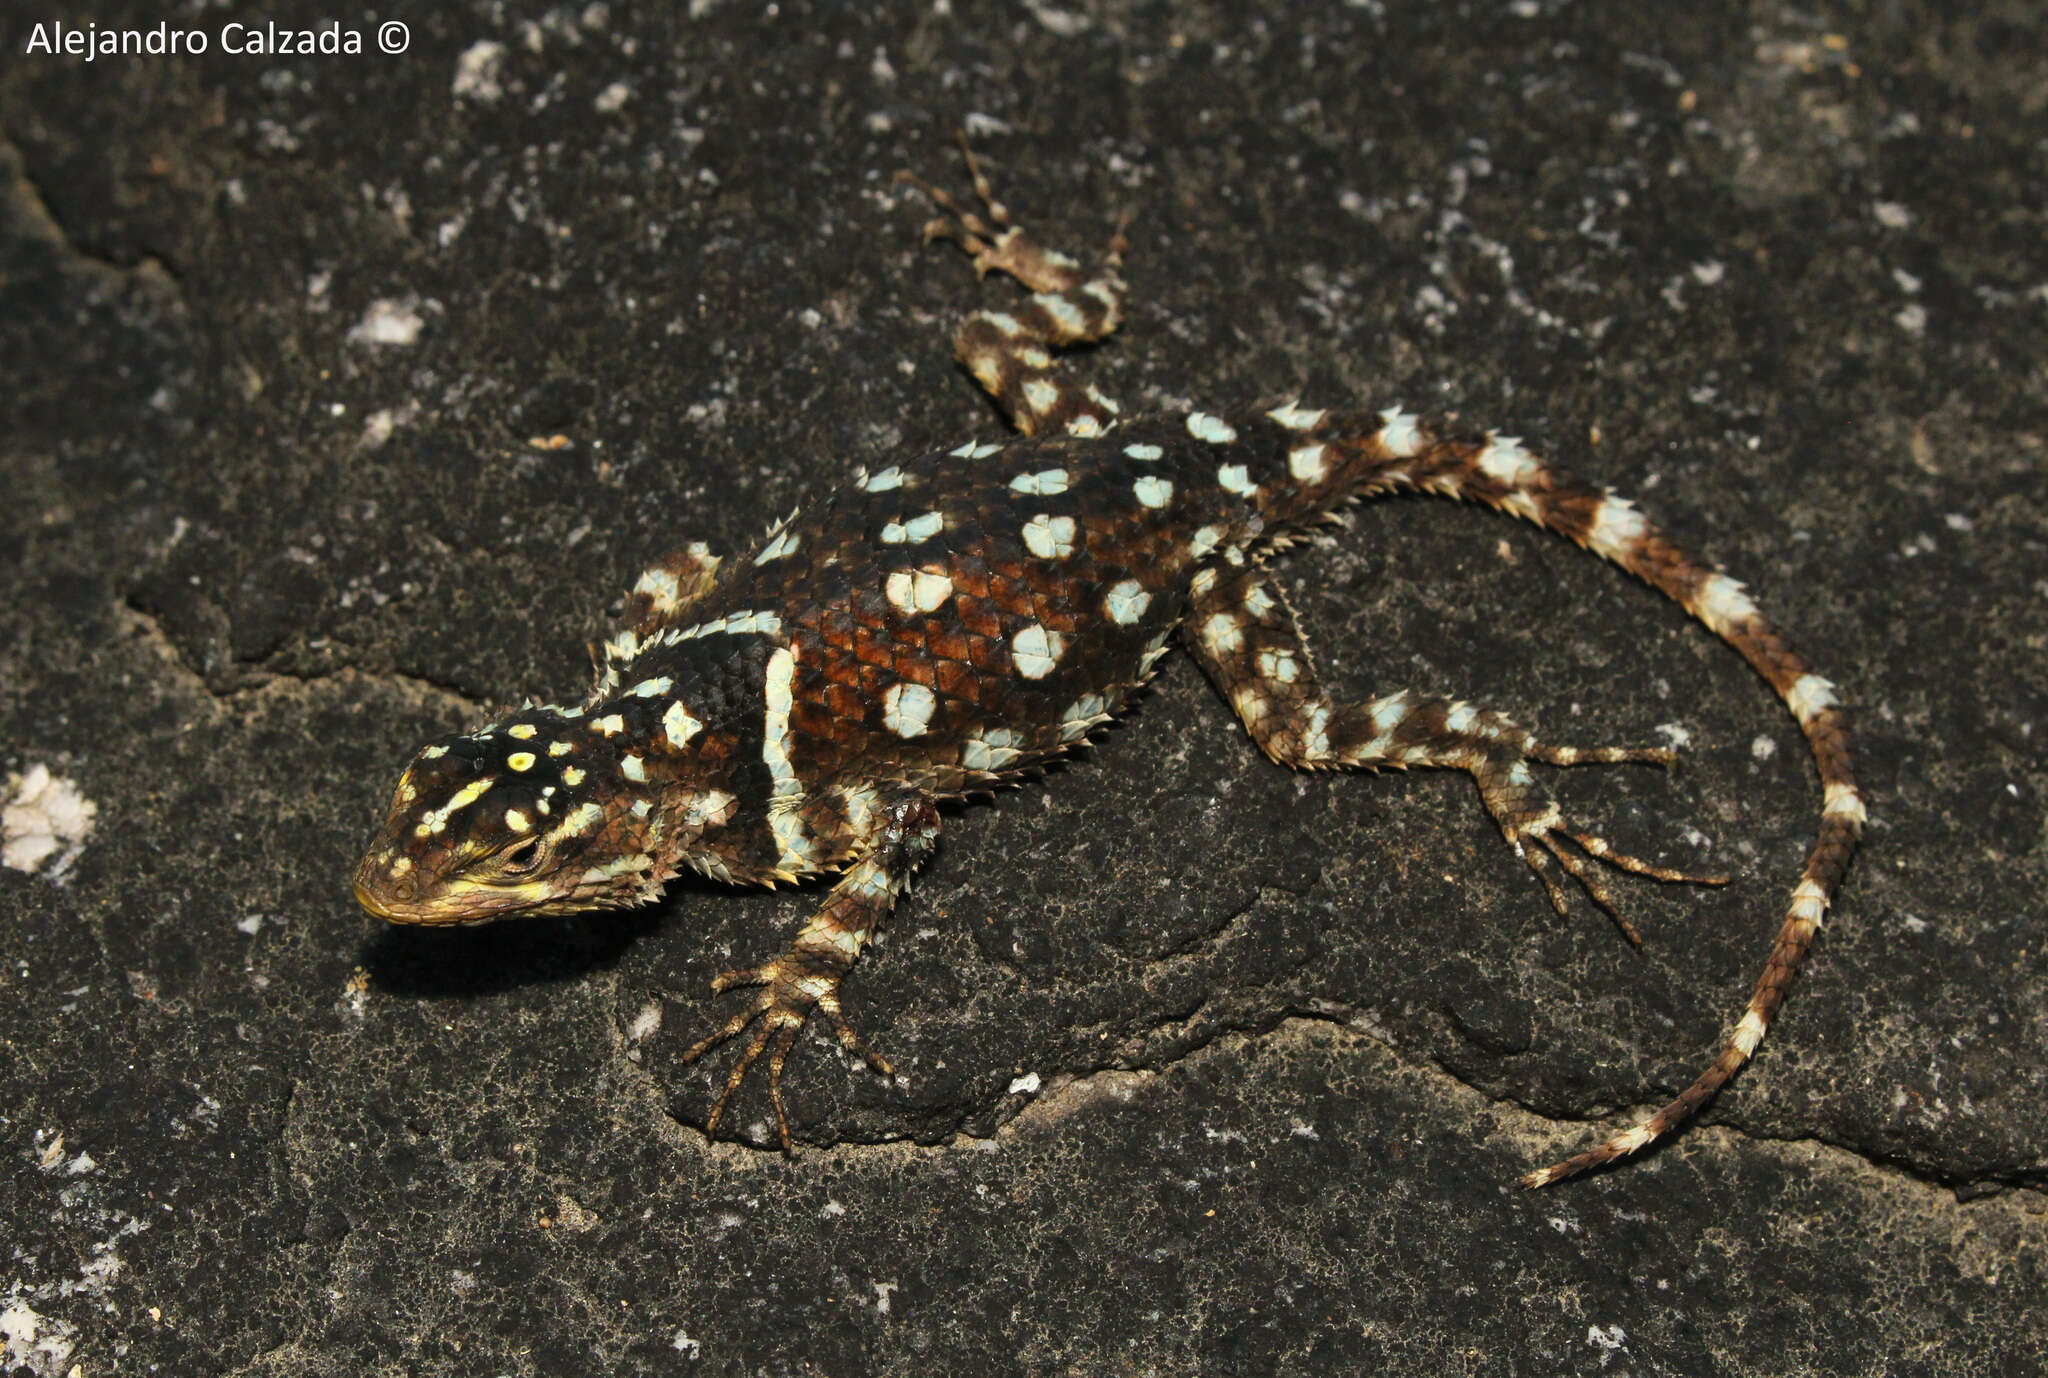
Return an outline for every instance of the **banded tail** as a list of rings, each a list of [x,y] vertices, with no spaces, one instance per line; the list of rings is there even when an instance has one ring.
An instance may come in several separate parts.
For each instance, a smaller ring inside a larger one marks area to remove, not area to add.
[[[1278,518],[1299,520],[1313,508],[1330,511],[1346,497],[1408,489],[1484,504],[1568,537],[1663,592],[1740,654],[1775,690],[1803,731],[1818,769],[1824,800],[1818,831],[1767,962],[1743,1014],[1715,1059],[1683,1092],[1644,1121],[1575,1156],[1520,1178],[1524,1187],[1542,1187],[1636,1152],[1692,1118],[1750,1059],[1790,989],[1850,861],[1867,814],[1855,776],[1850,726],[1829,681],[1815,673],[1790,642],[1763,617],[1740,583],[1681,550],[1627,500],[1538,459],[1512,438],[1448,439],[1397,409],[1379,413],[1377,428],[1359,414],[1311,414],[1290,407],[1268,414],[1281,425],[1327,444],[1342,457],[1324,481],[1289,496]]]

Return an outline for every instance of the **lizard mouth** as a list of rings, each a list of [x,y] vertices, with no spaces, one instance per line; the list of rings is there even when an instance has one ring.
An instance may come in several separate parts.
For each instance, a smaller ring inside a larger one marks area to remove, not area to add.
[[[370,868],[366,865],[354,877],[352,889],[355,900],[371,916],[394,923],[417,924],[461,922],[459,918],[446,915],[433,907],[401,899],[382,890],[369,873]]]
[[[373,858],[366,858],[353,877],[352,892],[357,903],[371,916],[396,924],[446,927],[485,924],[535,907],[547,898],[543,887],[533,886],[504,887],[456,882],[451,888],[423,887],[413,878],[394,879]]]

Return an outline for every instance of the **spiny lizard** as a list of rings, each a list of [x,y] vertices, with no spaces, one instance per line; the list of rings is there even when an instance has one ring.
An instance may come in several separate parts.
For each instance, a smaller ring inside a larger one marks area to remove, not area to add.
[[[1446,767],[1468,771],[1507,840],[1565,911],[1564,873],[1615,914],[1601,865],[1669,881],[1715,884],[1631,857],[1567,823],[1530,765],[1670,761],[1664,748],[1571,748],[1541,742],[1503,714],[1409,690],[1358,703],[1327,692],[1265,562],[1354,499],[1406,489],[1480,502],[1568,537],[1661,590],[1734,648],[1781,695],[1809,740],[1825,795],[1819,830],[1760,981],[1720,1054],[1687,1090],[1641,1124],[1522,1181],[1537,1187],[1638,1150],[1688,1118],[1750,1058],[1795,976],[1849,860],[1864,819],[1846,720],[1831,688],[1762,616],[1740,584],[1680,550],[1626,500],[1537,459],[1511,437],[1450,438],[1410,412],[1280,409],[1125,419],[1113,399],[1061,372],[1053,351],[1104,339],[1120,325],[1122,227],[1094,275],[1015,225],[968,151],[980,212],[910,177],[943,211],[926,236],[957,240],[979,273],[1004,272],[1033,293],[1016,307],[967,315],[953,336],[958,359],[1004,409],[1023,438],[892,456],[771,530],[760,547],[731,562],[689,544],[645,570],[582,706],[528,706],[488,726],[423,748],[402,775],[386,821],[354,876],[355,896],[371,914],[402,924],[451,924],[651,902],[684,867],[736,884],[771,884],[837,872],[824,903],[779,958],[716,978],[713,992],[758,985],[760,993],[684,1058],[753,1029],[708,1118],[708,1134],[764,1051],[779,1132],[791,1143],[779,1086],[787,1054],[814,1011],[878,1073],[892,1069],[845,1021],[838,986],[941,832],[937,802],[1020,782],[1124,710],[1176,640],[1192,653],[1269,757],[1296,769]]]

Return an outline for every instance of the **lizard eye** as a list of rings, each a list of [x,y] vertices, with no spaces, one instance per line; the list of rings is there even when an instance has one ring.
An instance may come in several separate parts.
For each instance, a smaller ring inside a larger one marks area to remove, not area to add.
[[[521,875],[529,873],[537,868],[542,858],[543,852],[539,838],[528,838],[505,850],[497,858],[500,870],[508,875]]]

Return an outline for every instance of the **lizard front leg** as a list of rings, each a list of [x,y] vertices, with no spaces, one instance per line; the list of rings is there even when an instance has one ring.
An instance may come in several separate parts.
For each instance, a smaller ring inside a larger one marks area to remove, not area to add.
[[[714,1103],[704,1129],[713,1135],[730,1101],[764,1051],[769,1053],[769,1089],[783,1150],[795,1151],[779,1087],[785,1063],[799,1032],[814,1010],[822,1013],[833,1026],[841,1044],[883,1076],[893,1075],[893,1068],[862,1039],[844,1019],[837,987],[916,869],[934,849],[941,825],[931,797],[905,788],[874,810],[856,862],[844,873],[823,904],[783,954],[763,966],[724,972],[713,981],[714,995],[743,985],[764,987],[752,1005],[682,1055],[685,1065],[751,1026],[758,1025]]]

